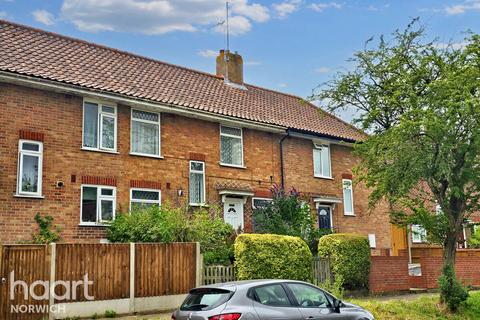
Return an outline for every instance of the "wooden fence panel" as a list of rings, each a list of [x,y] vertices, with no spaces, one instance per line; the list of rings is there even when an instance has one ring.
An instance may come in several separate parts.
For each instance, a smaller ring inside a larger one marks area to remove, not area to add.
[[[205,266],[203,272],[203,284],[206,285],[214,284],[216,283],[231,282],[236,280],[235,271],[234,266],[232,265],[225,266],[221,265],[212,265],[208,266]]]
[[[327,282],[333,283],[334,279],[333,280],[333,275],[331,271],[329,259],[323,258],[317,256],[313,258],[312,264],[313,284],[318,285]]]
[[[48,249],[46,245],[5,245],[0,247],[2,259],[1,264],[0,277],[6,279],[6,282],[0,285],[0,319],[11,320],[24,320],[43,319],[48,316],[48,291],[46,294],[43,286],[39,284],[35,286],[34,294],[38,296],[47,296],[47,300],[36,300],[28,293],[23,286],[17,283],[15,287],[13,300],[10,299],[10,286],[14,284],[10,282],[9,275],[14,270],[14,281],[22,280],[28,285],[27,290],[34,281],[48,281],[50,270],[49,268]],[[24,312],[26,307],[34,309]],[[27,292],[27,300],[23,295]],[[18,308],[18,312],[11,308]]]
[[[149,244],[135,244],[135,297],[143,297],[182,294],[186,293],[195,286],[196,280],[196,243],[191,243]]]
[[[72,281],[79,281],[84,279],[84,275],[88,274],[88,280],[94,283],[88,287],[88,294],[96,300],[101,300],[129,298],[130,244],[57,244],[56,253],[56,269],[55,280]],[[66,299],[55,302],[83,301],[87,300],[84,294],[84,286],[78,286],[75,291],[71,293],[71,299]],[[65,289],[61,286],[57,286],[55,293],[60,296],[65,294]],[[75,299],[72,298],[75,293]]]

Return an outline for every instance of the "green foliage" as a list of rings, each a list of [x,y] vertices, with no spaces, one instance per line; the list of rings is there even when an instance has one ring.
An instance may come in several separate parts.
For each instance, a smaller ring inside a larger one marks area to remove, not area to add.
[[[480,247],[480,229],[479,229],[475,232],[474,232],[468,240],[468,247],[471,248],[479,249]]]
[[[255,231],[257,233],[275,234],[295,236],[304,239],[311,249],[312,253],[316,254],[318,240],[322,235],[331,233],[331,229],[325,230],[320,230],[315,227],[314,222],[310,208],[300,197],[299,193],[294,188],[287,192],[275,185],[272,189],[273,200],[265,208],[261,208],[253,210],[253,216]]]
[[[333,234],[324,236],[319,240],[318,247],[318,252],[319,256],[326,257],[330,259],[331,268],[335,278],[341,278],[344,288],[353,289],[360,289],[368,287],[368,283],[370,267],[370,247],[367,239],[363,236],[352,234]]]
[[[31,243],[38,244],[47,244],[57,242],[61,239],[59,233],[61,232],[61,228],[57,226],[53,226],[53,217],[47,215],[42,217],[38,212],[34,218],[38,226],[38,231],[32,235],[32,239]]]
[[[452,312],[457,311],[459,307],[467,301],[469,295],[466,289],[456,278],[454,269],[452,265],[445,265],[443,268],[441,277],[438,279],[439,284],[441,301],[445,303]]]
[[[183,208],[172,208],[166,204],[161,206],[153,206],[146,208],[137,208],[130,213],[119,213],[107,228],[107,237],[109,241],[114,242],[181,242],[187,240],[187,219],[185,219],[185,214]]]
[[[235,264],[238,280],[257,279],[287,279],[311,281],[311,273],[312,255],[306,243],[301,239],[297,237],[268,234],[241,234],[236,238],[234,246],[235,258]]]
[[[189,231],[191,240],[200,242],[203,257],[205,265],[216,264],[230,264],[233,257],[233,244],[235,237],[235,232],[230,224],[224,222],[224,221],[220,216],[218,211],[211,210],[212,212],[203,209],[194,213],[194,214],[189,224]]]
[[[323,283],[319,284],[319,287],[330,293],[339,299],[343,299],[345,291],[343,285],[344,287],[344,281],[342,276],[341,275],[337,275],[334,280],[333,283],[329,280]]]
[[[178,242],[199,242],[202,253],[206,264],[229,264],[233,254],[233,244],[235,233],[232,227],[221,218],[218,207],[213,206],[209,208],[200,208],[191,214],[187,207],[179,208],[173,208],[168,205],[162,205],[161,207],[155,206],[144,208],[137,208],[130,213],[126,213],[118,214],[115,220],[111,222],[107,229],[107,237],[110,242],[159,242],[163,243]]]
[[[105,318],[115,318],[117,315],[117,313],[113,310],[106,310],[105,313]]]

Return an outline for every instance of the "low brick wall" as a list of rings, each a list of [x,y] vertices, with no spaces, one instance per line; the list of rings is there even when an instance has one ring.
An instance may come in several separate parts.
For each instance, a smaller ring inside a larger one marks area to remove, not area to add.
[[[383,293],[409,290],[411,288],[420,288],[433,289],[438,287],[438,278],[441,274],[442,260],[442,248],[416,248],[412,250],[412,258],[416,261],[421,264],[422,276],[408,276],[408,256],[404,253],[399,256],[371,256],[372,262],[370,276],[370,291],[373,293]],[[456,269],[457,276],[467,285],[480,286],[480,250],[462,249],[457,250]]]

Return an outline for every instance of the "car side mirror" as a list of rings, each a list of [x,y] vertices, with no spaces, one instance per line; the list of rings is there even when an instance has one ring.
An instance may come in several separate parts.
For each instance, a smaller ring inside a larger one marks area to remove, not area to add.
[[[333,302],[333,307],[334,311],[338,313],[340,312],[340,308],[342,303],[341,300],[337,299],[334,299]]]

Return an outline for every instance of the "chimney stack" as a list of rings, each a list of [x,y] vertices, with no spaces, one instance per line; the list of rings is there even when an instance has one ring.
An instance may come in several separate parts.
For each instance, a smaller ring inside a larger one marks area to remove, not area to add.
[[[220,50],[220,52],[216,59],[216,72],[217,76],[223,76],[226,83],[233,83],[238,85],[243,86],[243,60],[241,56],[237,52],[233,53],[227,50]]]

